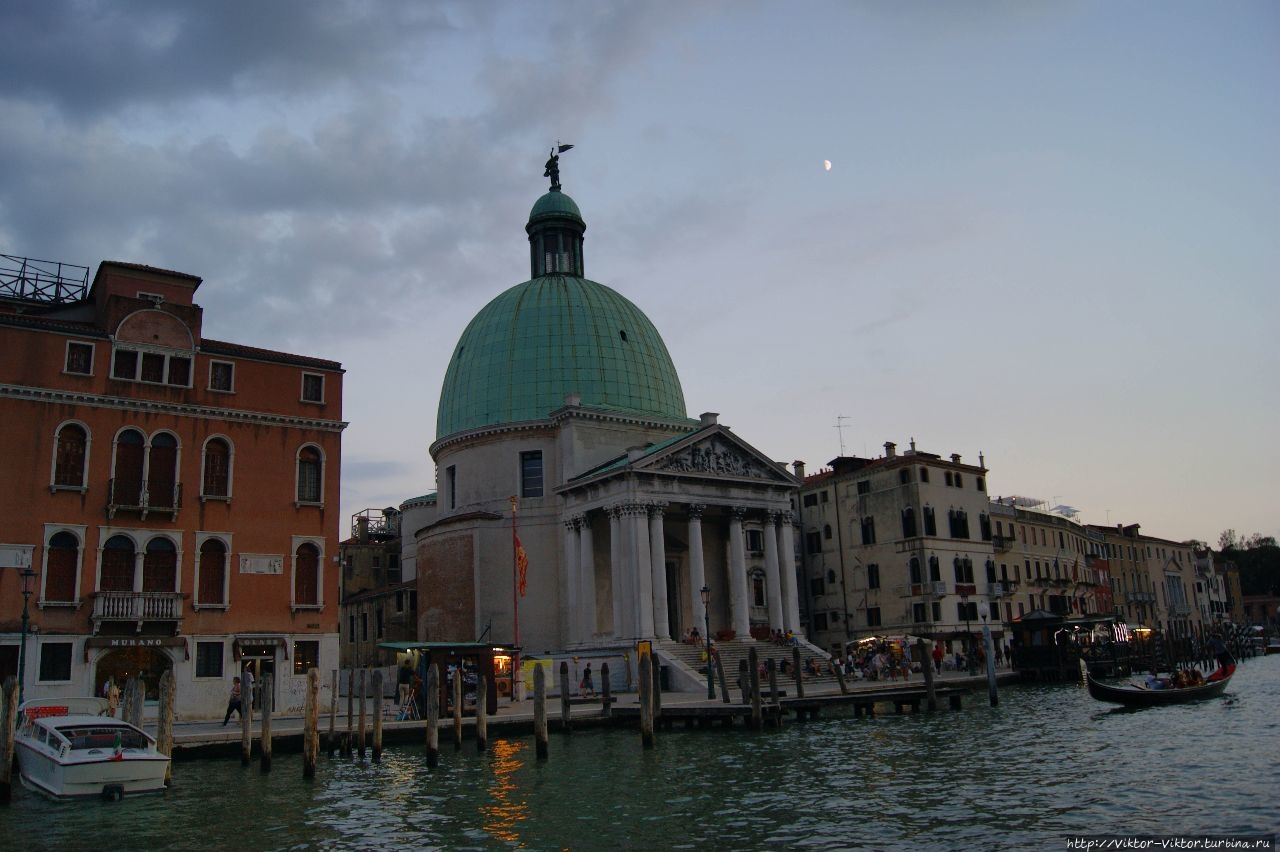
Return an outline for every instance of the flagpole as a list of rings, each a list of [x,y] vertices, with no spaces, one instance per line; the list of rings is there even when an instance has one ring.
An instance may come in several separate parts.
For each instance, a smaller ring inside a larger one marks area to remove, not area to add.
[[[516,681],[520,679],[519,658],[520,639],[519,634],[519,615],[518,606],[519,594],[518,539],[516,524],[518,498],[512,495],[509,499],[511,506],[512,549],[513,583],[513,623],[514,633],[513,640],[514,644],[512,664],[513,683],[512,694],[513,701],[517,698]]]

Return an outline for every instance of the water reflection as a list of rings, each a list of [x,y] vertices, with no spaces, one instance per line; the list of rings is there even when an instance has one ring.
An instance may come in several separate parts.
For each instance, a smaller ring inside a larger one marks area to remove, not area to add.
[[[488,793],[491,801],[480,808],[485,832],[490,836],[505,843],[519,843],[520,835],[516,828],[529,817],[529,804],[522,794],[516,779],[517,774],[524,765],[523,757],[528,748],[525,741],[498,739],[490,743],[492,778],[488,786]]]

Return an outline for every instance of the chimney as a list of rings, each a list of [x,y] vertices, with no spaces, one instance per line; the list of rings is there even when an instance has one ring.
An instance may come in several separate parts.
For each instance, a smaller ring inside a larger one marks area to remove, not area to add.
[[[955,464],[961,464],[961,455],[957,453],[953,453],[950,457],[952,462]]]
[[[700,415],[700,426],[705,427],[718,424],[718,413],[710,412],[705,412]]]
[[[797,460],[792,463],[795,477],[802,482],[805,477],[805,463],[801,460]]]
[[[649,445],[638,445],[636,446],[628,447],[626,450],[628,461],[634,461],[640,458],[644,455],[646,450]]]
[[[367,515],[362,515],[357,518],[357,540],[359,544],[367,544],[369,536],[369,519]]]
[[[979,459],[979,467],[985,469],[985,459],[984,455],[980,450]]]
[[[564,398],[565,407],[580,407],[581,403],[581,395],[577,393],[569,393]]]
[[[884,447],[886,458],[895,458],[896,454],[896,444],[892,442],[885,442]]]

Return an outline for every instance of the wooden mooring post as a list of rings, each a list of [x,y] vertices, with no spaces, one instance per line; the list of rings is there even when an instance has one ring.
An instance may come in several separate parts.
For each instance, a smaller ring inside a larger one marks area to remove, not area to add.
[[[602,664],[600,673],[601,681],[601,689],[602,705],[601,716],[604,718],[610,718],[612,701],[611,694],[611,683],[608,662]]]
[[[751,724],[753,729],[757,731],[763,729],[763,721],[758,656],[756,648],[752,645],[749,649],[748,660],[749,664],[748,679],[750,685],[751,701]]]
[[[720,687],[722,702],[726,704],[732,703],[727,683],[727,679],[721,659],[717,653],[713,656],[715,668],[718,676],[718,680]],[[729,719],[733,719],[730,715]]]
[[[329,706],[329,718],[327,751],[330,757],[334,755],[336,748],[335,728],[337,705],[339,692],[338,671],[333,669],[331,681],[331,696]],[[318,673],[317,675],[317,697],[318,701]],[[317,727],[318,725],[318,705],[317,707]]]
[[[535,665],[533,673],[534,685],[534,730],[536,759],[545,760],[548,756],[548,737],[546,707],[546,668],[541,665]]]
[[[477,751],[482,753],[487,747],[487,720],[488,716],[487,701],[487,676],[481,674],[478,681],[478,695],[476,711],[476,723],[475,727]]]
[[[801,666],[801,653],[798,645],[792,647],[792,663],[797,697],[801,698],[805,697],[803,678],[803,672]]]
[[[274,704],[273,674],[265,674],[262,678],[262,711],[260,772],[269,773],[272,767],[272,720]]]
[[[986,623],[984,618],[983,631],[983,638],[985,651],[987,680],[990,706],[997,706],[999,701],[995,668],[994,648],[990,625]]]
[[[10,676],[5,679],[0,690],[0,699],[3,705],[3,712],[0,712],[0,804],[8,804],[12,799],[12,769],[14,762],[15,737],[19,702],[19,690],[16,678]]]
[[[934,682],[934,675],[932,657],[926,652],[926,648],[923,638],[916,641],[917,656],[922,660],[922,671],[926,688],[927,704],[928,711],[937,711],[936,688]]]
[[[641,742],[644,749],[652,749],[654,744],[654,725],[652,699],[653,686],[652,667],[652,654],[641,654],[639,661],[638,697],[639,701]]]
[[[778,687],[776,661],[771,657],[766,660],[766,666],[771,697],[771,703],[776,707],[780,707],[781,702],[781,698]],[[781,727],[782,714],[780,712],[773,715],[778,727]]]
[[[319,691],[320,675],[317,668],[310,668],[307,674],[307,683],[304,701],[303,771],[303,778],[314,778],[319,749],[319,731],[318,727],[319,707]],[[333,713],[330,717],[330,754],[332,754],[333,724]],[[333,676],[336,695],[336,671]],[[331,700],[331,707],[335,706]]]
[[[161,676],[159,684],[159,701],[156,746],[158,752],[171,757],[173,749],[174,716],[175,700],[175,681],[171,670],[166,670]],[[172,761],[166,767],[164,782],[169,787],[172,783]]]
[[[750,701],[749,662],[745,659],[741,659],[738,665],[738,672],[737,685],[740,691],[742,705],[748,705]]]
[[[242,688],[240,704],[241,722],[241,758],[242,766],[247,766],[251,763],[252,747],[252,729],[253,701],[252,688],[247,687],[247,681],[242,678]]]
[[[368,674],[367,670],[362,668],[359,672],[358,737],[357,743],[358,757],[362,761],[365,755],[367,723],[367,698]]]
[[[356,676],[355,669],[351,669],[348,675],[348,692],[346,732],[342,739],[341,753],[343,758],[351,758],[352,752],[354,725],[354,700],[356,688]]]
[[[571,731],[571,697],[568,665],[567,661],[561,660],[559,671],[560,705],[561,725],[563,731]]]
[[[659,661],[655,656],[652,666],[652,691],[651,693],[652,713],[656,725],[660,722],[662,715],[661,665]]]
[[[426,712],[426,736],[427,764],[428,768],[438,767],[439,759],[439,674],[436,663],[432,663],[428,669],[425,686]]]
[[[385,700],[383,694],[383,673],[381,669],[375,669],[372,673],[372,689],[374,698],[372,719],[373,731],[372,757],[373,763],[380,763],[383,747],[383,705]]]
[[[454,670],[452,682],[453,710],[453,725],[455,750],[461,750],[462,744],[463,691],[462,674],[461,665]]]

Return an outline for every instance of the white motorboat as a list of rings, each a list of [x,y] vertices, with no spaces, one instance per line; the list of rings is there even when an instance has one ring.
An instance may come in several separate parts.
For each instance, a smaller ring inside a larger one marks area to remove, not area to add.
[[[69,698],[65,699],[32,699],[21,704],[15,742],[21,780],[28,786],[56,799],[99,797],[115,800],[124,796],[163,791],[170,758],[157,751],[155,740],[142,729],[107,714],[109,705],[105,698]]]

